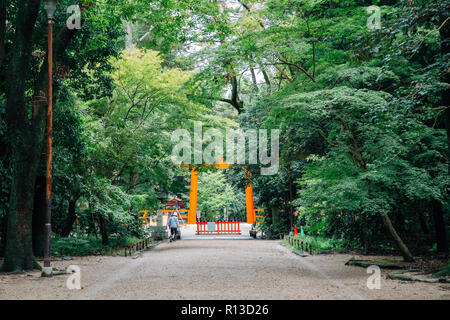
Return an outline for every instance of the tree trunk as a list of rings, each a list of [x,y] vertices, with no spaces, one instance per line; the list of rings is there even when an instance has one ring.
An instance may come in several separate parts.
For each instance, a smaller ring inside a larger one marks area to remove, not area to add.
[[[98,214],[98,217],[101,234],[102,239],[102,243],[104,246],[109,245],[109,240],[108,233],[107,229],[106,222],[102,214]]]
[[[15,31],[14,42],[8,68],[6,75],[8,79],[6,83],[6,119],[8,127],[7,133],[11,147],[11,153],[13,165],[9,204],[5,257],[4,263],[2,267],[2,271],[15,271],[39,267],[33,257],[32,240],[32,214],[34,194],[35,179],[39,161],[39,149],[36,142],[40,137],[34,126],[28,119],[28,111],[26,107],[25,96],[26,81],[32,49],[34,27],[40,5],[40,0],[18,2],[17,11],[17,17],[14,23]]]
[[[413,262],[415,260],[414,259],[409,250],[397,233],[391,222],[390,217],[386,214],[381,216],[384,224],[386,228],[395,241],[400,251],[403,256],[405,261],[409,262]]]
[[[265,81],[267,85],[267,89],[269,89],[266,91],[270,92],[271,90],[271,83],[268,75],[265,69],[260,65],[259,65]]]
[[[133,47],[133,44],[132,25],[130,22],[126,22],[126,28],[125,45],[126,49],[129,49]]]
[[[437,248],[438,252],[442,252],[448,254],[449,249],[448,245],[446,227],[443,217],[443,205],[435,199],[433,206],[433,215],[435,223],[437,242]],[[447,89],[443,92],[442,99],[442,105],[447,108],[444,110],[443,117],[447,134],[447,145],[448,147],[447,158],[450,157],[450,89],[448,85],[450,82],[450,73],[448,69],[445,69],[442,81],[447,84]],[[442,56],[450,54],[450,24],[445,22],[448,17],[444,16],[442,22],[440,31],[441,45],[441,50]],[[447,183],[446,188],[446,196],[449,196],[450,187]],[[448,163],[448,176],[450,176],[450,160]]]
[[[6,229],[7,221],[7,216],[4,216],[4,217],[0,219],[1,223],[0,224],[1,237],[0,238],[0,256],[4,256],[5,252],[6,244],[6,235],[7,227]]]
[[[40,157],[41,145],[44,136],[45,108],[42,108],[31,125],[26,121],[20,121],[16,114],[9,114],[8,131],[11,143],[12,171],[12,180],[9,198],[9,208],[7,220],[7,229],[5,253],[5,259],[1,270],[8,271],[28,270],[35,268],[40,268],[33,256],[33,226],[32,224],[34,201],[36,177],[38,170]],[[7,105],[11,102],[7,101]]]
[[[69,205],[66,220],[63,229],[61,233],[61,236],[65,237],[69,236],[73,229],[73,225],[76,220],[77,216],[76,211],[76,200],[69,200]]]
[[[280,210],[278,205],[273,205],[271,209],[272,217],[272,224],[274,224],[279,223],[280,219]]]
[[[394,224],[397,226],[396,230],[400,235],[405,236],[405,235],[407,232],[405,228],[406,223],[405,222],[405,217],[401,212],[399,207],[396,207],[396,208],[393,214],[394,214]]]
[[[10,193],[5,254],[5,259],[2,267],[3,271],[14,271],[41,267],[34,261],[32,243],[32,214],[34,198],[35,182],[43,140],[45,127],[46,108],[41,105],[34,104],[33,112],[27,108],[27,103],[25,99],[25,91],[29,89],[26,83],[30,70],[29,66],[32,48],[35,25],[41,4],[41,0],[18,1],[16,8],[17,15],[13,25],[14,35],[12,48],[9,56],[7,69],[2,67],[8,79],[5,84],[6,100],[6,120],[8,128],[7,134],[11,145],[11,155],[13,163],[12,181]],[[66,29],[59,33],[56,42],[55,59],[63,53],[70,40],[77,31]],[[46,68],[43,67],[36,81],[35,95],[47,94],[47,83]],[[33,116],[29,119],[31,112]]]
[[[6,27],[7,7],[6,0],[0,0],[0,66],[2,66],[3,59],[5,55],[5,45]]]
[[[289,208],[290,226],[292,232],[293,230],[294,221],[293,210],[293,203],[292,205],[293,197],[293,183],[292,170],[290,164],[288,165],[289,177]]]
[[[436,235],[437,245],[437,252],[448,254],[449,249],[448,245],[446,227],[443,216],[443,207],[442,203],[438,200],[433,200],[432,205],[433,215]]]
[[[231,100],[232,104],[235,108],[239,114],[241,114],[243,110],[242,109],[242,104],[240,100],[239,101],[238,85],[238,81],[236,76],[232,76],[231,79],[232,91],[232,95]]]
[[[34,195],[35,178],[37,169],[38,157],[34,156],[37,152],[33,148],[33,143],[25,138],[30,134],[22,134],[22,137],[18,138],[12,146],[14,163],[13,168],[13,179],[10,194],[10,198],[8,218],[5,257],[3,268],[4,271],[31,270],[36,266],[33,255],[32,238],[32,215]]]
[[[251,67],[250,70],[252,78],[252,82],[254,87],[255,92],[258,93],[259,91],[259,90],[256,77],[255,71],[253,67]]]
[[[32,233],[33,249],[34,255],[39,257],[43,257],[44,253],[45,240],[46,236],[45,227],[46,203],[46,199],[45,192],[46,180],[45,173],[43,170],[36,179],[35,189],[34,204],[33,216],[32,221]]]
[[[450,155],[450,89],[447,85],[447,89],[443,92],[442,97],[442,106],[446,107],[443,113],[443,119],[447,135],[448,155]],[[444,23],[444,19],[447,19],[447,17],[442,17],[443,21],[441,21],[442,25],[440,31],[441,49],[441,53],[443,57],[446,55],[450,54],[450,23]],[[442,82],[450,85],[450,73],[448,69],[446,69],[442,77]],[[450,163],[449,161],[448,173],[450,176]]]
[[[427,224],[426,217],[425,213],[421,210],[419,210],[418,214],[420,223],[424,234],[428,235],[430,232]]]

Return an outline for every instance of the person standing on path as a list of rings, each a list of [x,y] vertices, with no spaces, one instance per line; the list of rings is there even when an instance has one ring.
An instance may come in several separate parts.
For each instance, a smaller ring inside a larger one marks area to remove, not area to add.
[[[172,241],[176,241],[177,233],[177,229],[179,226],[179,221],[176,212],[173,212],[171,217],[170,217],[168,221],[168,225],[170,229],[171,233],[171,237]]]

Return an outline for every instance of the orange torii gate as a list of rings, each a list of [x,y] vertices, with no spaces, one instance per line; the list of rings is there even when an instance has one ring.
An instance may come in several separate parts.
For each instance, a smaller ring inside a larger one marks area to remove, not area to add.
[[[189,165],[181,165],[181,168],[190,169],[191,171],[190,197],[190,201],[187,222],[187,224],[196,224],[197,202],[198,184],[198,180],[199,168],[211,166],[220,169],[243,168],[240,166],[233,166],[225,163],[223,157],[219,157],[219,164],[208,164],[202,165],[197,168],[193,166]],[[253,191],[251,183],[251,177],[250,173],[247,168],[244,168],[249,178],[246,182],[246,186],[245,190],[246,196],[246,203],[247,223],[252,224],[255,222],[255,213],[253,199]]]

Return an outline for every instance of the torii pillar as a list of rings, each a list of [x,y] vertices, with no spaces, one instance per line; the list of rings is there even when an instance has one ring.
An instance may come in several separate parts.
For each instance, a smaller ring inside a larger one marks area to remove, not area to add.
[[[253,191],[252,186],[250,182],[248,182],[246,186],[245,192],[246,194],[246,205],[247,219],[247,223],[250,224],[254,224],[255,220],[255,215],[253,199]]]
[[[196,224],[197,201],[198,185],[198,171],[192,168],[191,172],[191,176],[190,195],[190,200],[189,209],[188,213],[187,224]]]

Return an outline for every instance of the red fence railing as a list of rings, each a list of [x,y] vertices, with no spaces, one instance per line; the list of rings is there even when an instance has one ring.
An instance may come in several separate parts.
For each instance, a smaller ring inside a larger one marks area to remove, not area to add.
[[[240,226],[240,222],[215,222],[215,231],[208,231],[208,222],[197,222],[197,230],[196,234],[198,235],[203,234],[209,235],[208,234],[212,235],[223,234],[241,234]]]

